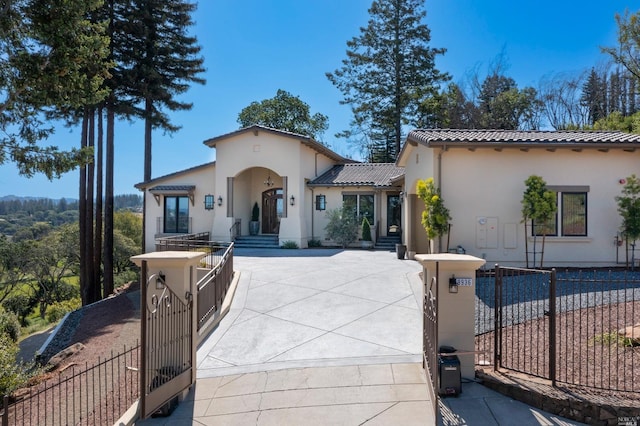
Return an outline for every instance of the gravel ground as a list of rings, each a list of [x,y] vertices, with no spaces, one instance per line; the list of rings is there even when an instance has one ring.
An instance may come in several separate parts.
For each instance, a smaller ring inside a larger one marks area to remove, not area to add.
[[[568,384],[574,392],[587,399],[607,397],[634,400],[640,400],[640,382],[638,378],[640,363],[640,347],[626,347],[617,341],[615,333],[626,326],[640,324],[640,272],[629,273],[622,271],[594,271],[587,273],[570,271],[558,273],[556,307],[556,376],[559,383]],[[548,296],[549,292],[548,280],[537,274],[509,278],[503,281],[502,339],[500,343],[502,347],[501,365],[505,368],[544,378],[549,378],[549,318],[545,315],[549,310]],[[485,352],[476,356],[476,363],[480,365],[493,365],[494,332],[495,280],[492,276],[478,279],[476,303],[476,349]]]
[[[557,273],[556,298],[556,310],[558,314],[591,307],[635,301],[640,301],[640,272],[596,270],[591,272],[571,271],[561,271]],[[548,278],[539,274],[508,277],[503,279],[502,301],[503,305],[502,323],[505,327],[544,317],[549,310],[549,289]],[[477,335],[494,330],[495,291],[495,277],[480,277],[476,283],[476,318],[475,331]]]

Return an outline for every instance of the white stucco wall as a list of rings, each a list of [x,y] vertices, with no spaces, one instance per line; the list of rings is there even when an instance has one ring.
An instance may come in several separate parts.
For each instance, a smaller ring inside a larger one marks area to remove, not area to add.
[[[339,159],[308,146],[307,142],[287,134],[258,129],[254,129],[231,134],[211,141],[216,151],[216,163],[205,170],[197,168],[156,179],[146,184],[150,187],[161,185],[195,185],[195,205],[189,207],[193,232],[209,232],[213,241],[230,241],[231,229],[238,219],[241,224],[240,235],[248,235],[253,204],[257,202],[260,207],[260,218],[262,222],[262,194],[267,189],[283,188],[283,202],[287,214],[280,220],[279,239],[281,244],[286,241],[293,241],[301,248],[307,247],[308,241],[313,238],[331,244],[325,240],[326,212],[315,210],[315,195],[326,195],[327,209],[342,207],[342,193],[375,193],[375,220],[380,222],[382,230],[386,225],[386,191],[376,191],[371,187],[349,187],[309,188],[307,184],[333,167]],[[164,201],[161,197],[159,206],[149,193],[146,205],[146,242],[148,250],[154,248],[157,218],[163,216]],[[203,203],[205,193],[215,195],[216,204],[213,211],[205,211]],[[267,187],[264,183],[269,176],[275,185]],[[231,192],[228,183],[229,177],[233,180]],[[222,205],[218,206],[218,197],[222,197]],[[292,195],[296,201],[291,205]],[[371,225],[375,229],[375,221]]]
[[[559,149],[553,152],[543,149],[532,149],[526,152],[518,149],[506,149],[499,151],[492,149],[477,149],[473,151],[461,148],[449,148],[442,156],[441,189],[443,198],[452,215],[452,226],[450,238],[450,247],[463,246],[467,253],[487,260],[489,266],[495,263],[523,265],[525,260],[525,229],[521,221],[521,201],[525,186],[524,181],[531,175],[539,175],[551,186],[588,186],[587,205],[587,237],[547,237],[544,255],[544,266],[583,265],[613,265],[616,260],[616,248],[613,243],[621,222],[614,196],[619,195],[623,185],[618,181],[632,174],[640,175],[640,152],[626,152],[622,150],[611,150],[604,152],[593,149],[585,149],[579,152],[568,149]],[[437,174],[433,166],[437,160],[425,165],[413,163],[409,157],[406,166],[407,182],[412,182],[414,175],[424,179],[431,172]],[[487,247],[478,236],[479,218],[489,218],[494,229],[495,247]],[[419,227],[419,217],[416,210],[412,223]],[[624,260],[624,251],[620,250],[620,255]],[[423,151],[429,148],[421,147],[418,151]],[[408,185],[407,189],[410,193],[413,189]]]
[[[381,235],[386,235],[387,213],[387,197],[389,193],[397,195],[397,191],[376,190],[372,187],[348,187],[313,187],[313,231],[314,238],[318,239],[325,245],[331,245],[335,244],[326,235],[325,229],[328,223],[327,211],[341,208],[343,203],[343,194],[374,194],[374,220],[371,224],[371,230],[374,243],[380,234]],[[315,195],[325,195],[326,199],[326,211],[315,210]],[[376,233],[376,221],[380,224],[379,235]],[[359,244],[357,241],[354,246]]]
[[[234,177],[233,217],[217,217],[213,229],[213,236],[219,239],[229,239],[229,230],[235,218],[242,219],[242,233],[247,235],[252,205],[256,202],[261,206],[263,190],[269,189],[263,185],[269,174],[274,182],[274,188],[282,187],[285,192],[283,201],[286,205],[287,214],[280,222],[280,241],[294,241],[301,247],[306,247],[307,241],[311,238],[310,219],[311,193],[306,186],[307,181],[319,176],[335,164],[333,160],[300,142],[297,138],[266,131],[240,133],[216,142],[216,155],[218,162],[215,181],[224,182],[224,198],[228,200],[229,196],[226,192],[227,177]],[[283,187],[283,178],[287,177],[287,186]],[[289,204],[292,195],[295,199],[294,205]]]
[[[416,146],[406,146],[406,152],[399,165],[405,167],[405,185],[402,210],[403,218],[403,243],[407,244],[407,249],[413,251],[420,253],[426,253],[428,249],[426,234],[420,222],[420,216],[424,206],[423,202],[416,196],[416,187],[418,180],[432,177],[437,180],[437,151],[420,144]]]
[[[213,210],[205,210],[204,205],[204,199],[205,195],[210,194],[217,196],[213,179],[215,172],[216,164],[211,164],[204,167],[180,174],[175,175],[155,181],[146,190],[146,200],[145,213],[146,217],[145,230],[145,246],[147,252],[155,251],[155,238],[159,236],[157,226],[157,218],[162,218],[164,215],[164,196],[161,195],[158,204],[154,195],[148,192],[149,189],[159,185],[195,185],[194,200],[193,205],[189,202],[189,215],[191,219],[191,230],[193,233],[210,232],[215,216],[222,214],[216,202],[215,206]]]

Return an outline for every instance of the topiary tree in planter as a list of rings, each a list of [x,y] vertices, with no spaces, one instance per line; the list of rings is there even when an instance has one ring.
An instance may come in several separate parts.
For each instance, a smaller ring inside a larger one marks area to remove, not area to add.
[[[373,247],[372,236],[371,231],[371,227],[367,217],[363,217],[361,228],[362,244],[362,248],[369,249]]]
[[[527,222],[531,221],[533,233],[533,266],[535,266],[537,236],[542,233],[542,246],[540,252],[540,269],[543,265],[545,240],[547,232],[553,224],[550,222],[554,219],[557,208],[557,197],[555,192],[551,191],[546,188],[546,183],[541,176],[531,175],[525,182],[526,188],[521,202],[522,206],[522,221],[525,225],[525,238],[526,266],[529,267],[529,260],[528,237],[526,234],[526,226]]]
[[[259,207],[257,202],[255,202],[252,209],[251,220],[250,224],[249,225],[249,231],[250,235],[257,235],[259,232]]]

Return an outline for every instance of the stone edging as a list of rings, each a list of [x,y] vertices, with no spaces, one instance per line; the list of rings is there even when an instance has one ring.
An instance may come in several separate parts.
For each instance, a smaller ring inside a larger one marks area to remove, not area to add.
[[[593,394],[590,398],[579,397],[571,393],[534,379],[529,380],[505,375],[491,371],[476,369],[476,375],[484,386],[531,406],[567,418],[589,424],[598,425],[619,425],[622,418],[640,418],[640,409],[637,402],[623,399],[599,397]]]

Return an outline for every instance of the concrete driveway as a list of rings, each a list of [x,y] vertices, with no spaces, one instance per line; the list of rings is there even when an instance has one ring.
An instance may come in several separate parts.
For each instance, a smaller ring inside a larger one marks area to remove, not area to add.
[[[421,282],[418,274],[422,268],[417,262],[398,260],[394,252],[325,249],[289,250],[244,250],[237,250],[234,259],[234,269],[241,272],[239,285],[230,311],[217,328],[198,350],[198,378],[214,377],[287,368],[421,362],[422,338],[422,322],[420,306]]]
[[[374,251],[306,250],[236,250],[233,269],[242,273],[230,312],[198,350],[198,380],[185,399],[170,417],[135,422],[141,425],[255,425],[262,426],[301,425],[419,426],[442,425],[572,425],[577,424],[533,408],[492,391],[472,381],[463,383],[462,397],[440,401],[441,416],[437,421],[421,364],[422,356],[421,281],[418,275],[422,268],[417,262],[397,259],[395,253]]]

